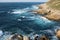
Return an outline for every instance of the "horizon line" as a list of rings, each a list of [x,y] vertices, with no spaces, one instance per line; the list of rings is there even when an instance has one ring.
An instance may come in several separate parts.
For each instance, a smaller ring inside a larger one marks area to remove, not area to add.
[[[10,2],[0,2],[1,3],[12,3]]]

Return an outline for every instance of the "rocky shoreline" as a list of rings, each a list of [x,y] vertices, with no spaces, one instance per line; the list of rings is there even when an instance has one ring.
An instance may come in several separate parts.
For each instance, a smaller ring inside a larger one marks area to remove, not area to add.
[[[49,7],[50,6],[46,4],[48,3],[45,3],[37,6],[40,8],[37,10],[33,10],[33,12],[36,12],[38,14],[44,15],[42,16],[45,17],[50,20],[56,21],[60,21],[60,13],[59,15],[60,11],[59,10],[53,9]]]

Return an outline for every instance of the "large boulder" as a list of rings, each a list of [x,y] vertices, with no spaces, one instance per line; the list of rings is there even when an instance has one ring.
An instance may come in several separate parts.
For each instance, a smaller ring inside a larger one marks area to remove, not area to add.
[[[60,21],[60,15],[57,11],[57,13],[53,12],[55,13],[52,13],[48,15],[44,16],[47,18],[51,20],[58,21]]]
[[[23,40],[29,40],[31,39],[27,36],[23,36]]]
[[[22,35],[18,35],[14,34],[15,35],[11,35],[7,40],[23,40],[23,36]]]

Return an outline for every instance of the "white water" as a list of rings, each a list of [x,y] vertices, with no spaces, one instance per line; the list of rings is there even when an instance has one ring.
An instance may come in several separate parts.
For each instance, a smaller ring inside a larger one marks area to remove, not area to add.
[[[39,8],[35,5],[31,5],[33,6],[22,9],[17,9],[11,10],[14,11],[10,13],[14,14],[20,14],[25,13],[32,10],[37,10]]]
[[[2,36],[3,35],[3,31],[1,29],[0,31],[0,36]]]
[[[13,10],[12,14],[21,14],[27,12],[27,10],[21,10],[23,9],[18,10],[14,9],[16,10]]]

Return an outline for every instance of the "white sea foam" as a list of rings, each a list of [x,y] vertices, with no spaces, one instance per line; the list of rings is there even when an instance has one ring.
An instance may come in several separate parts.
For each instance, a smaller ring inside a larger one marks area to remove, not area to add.
[[[23,21],[20,19],[18,19],[18,21]]]
[[[30,10],[30,7],[27,7],[22,10]]]
[[[13,13],[14,14],[21,14],[27,12],[27,11],[22,9],[18,10],[17,8],[17,10],[13,10],[12,14]]]
[[[22,9],[15,9],[11,11],[13,11],[12,14],[20,14],[28,12],[28,8],[24,9],[26,8]]]
[[[60,30],[60,26],[54,26],[54,32],[57,32],[55,31]]]
[[[30,21],[30,20],[35,20],[35,17],[26,17],[26,16],[21,16],[21,18],[20,19],[17,19],[18,21]],[[23,18],[21,19],[21,18]]]
[[[40,8],[38,6],[34,5],[33,4],[32,9],[35,9],[33,10]]]
[[[37,10],[39,7],[35,5],[33,5],[30,7],[24,8],[24,10]]]
[[[12,10],[13,12],[11,13],[16,14],[20,14],[25,13],[32,10],[37,10],[38,8],[38,6],[34,5],[30,6],[32,7],[27,7],[23,9],[16,9]]]
[[[2,36],[3,35],[3,31],[1,29],[0,31],[0,36]]]
[[[45,25],[49,23],[53,23],[53,22],[44,17],[40,16],[38,16],[38,18],[37,16],[35,22],[38,24],[40,24],[43,25],[41,24]]]
[[[41,16],[40,18],[44,19],[42,20],[46,22],[44,23],[49,22],[50,24],[51,21],[46,18]]]

